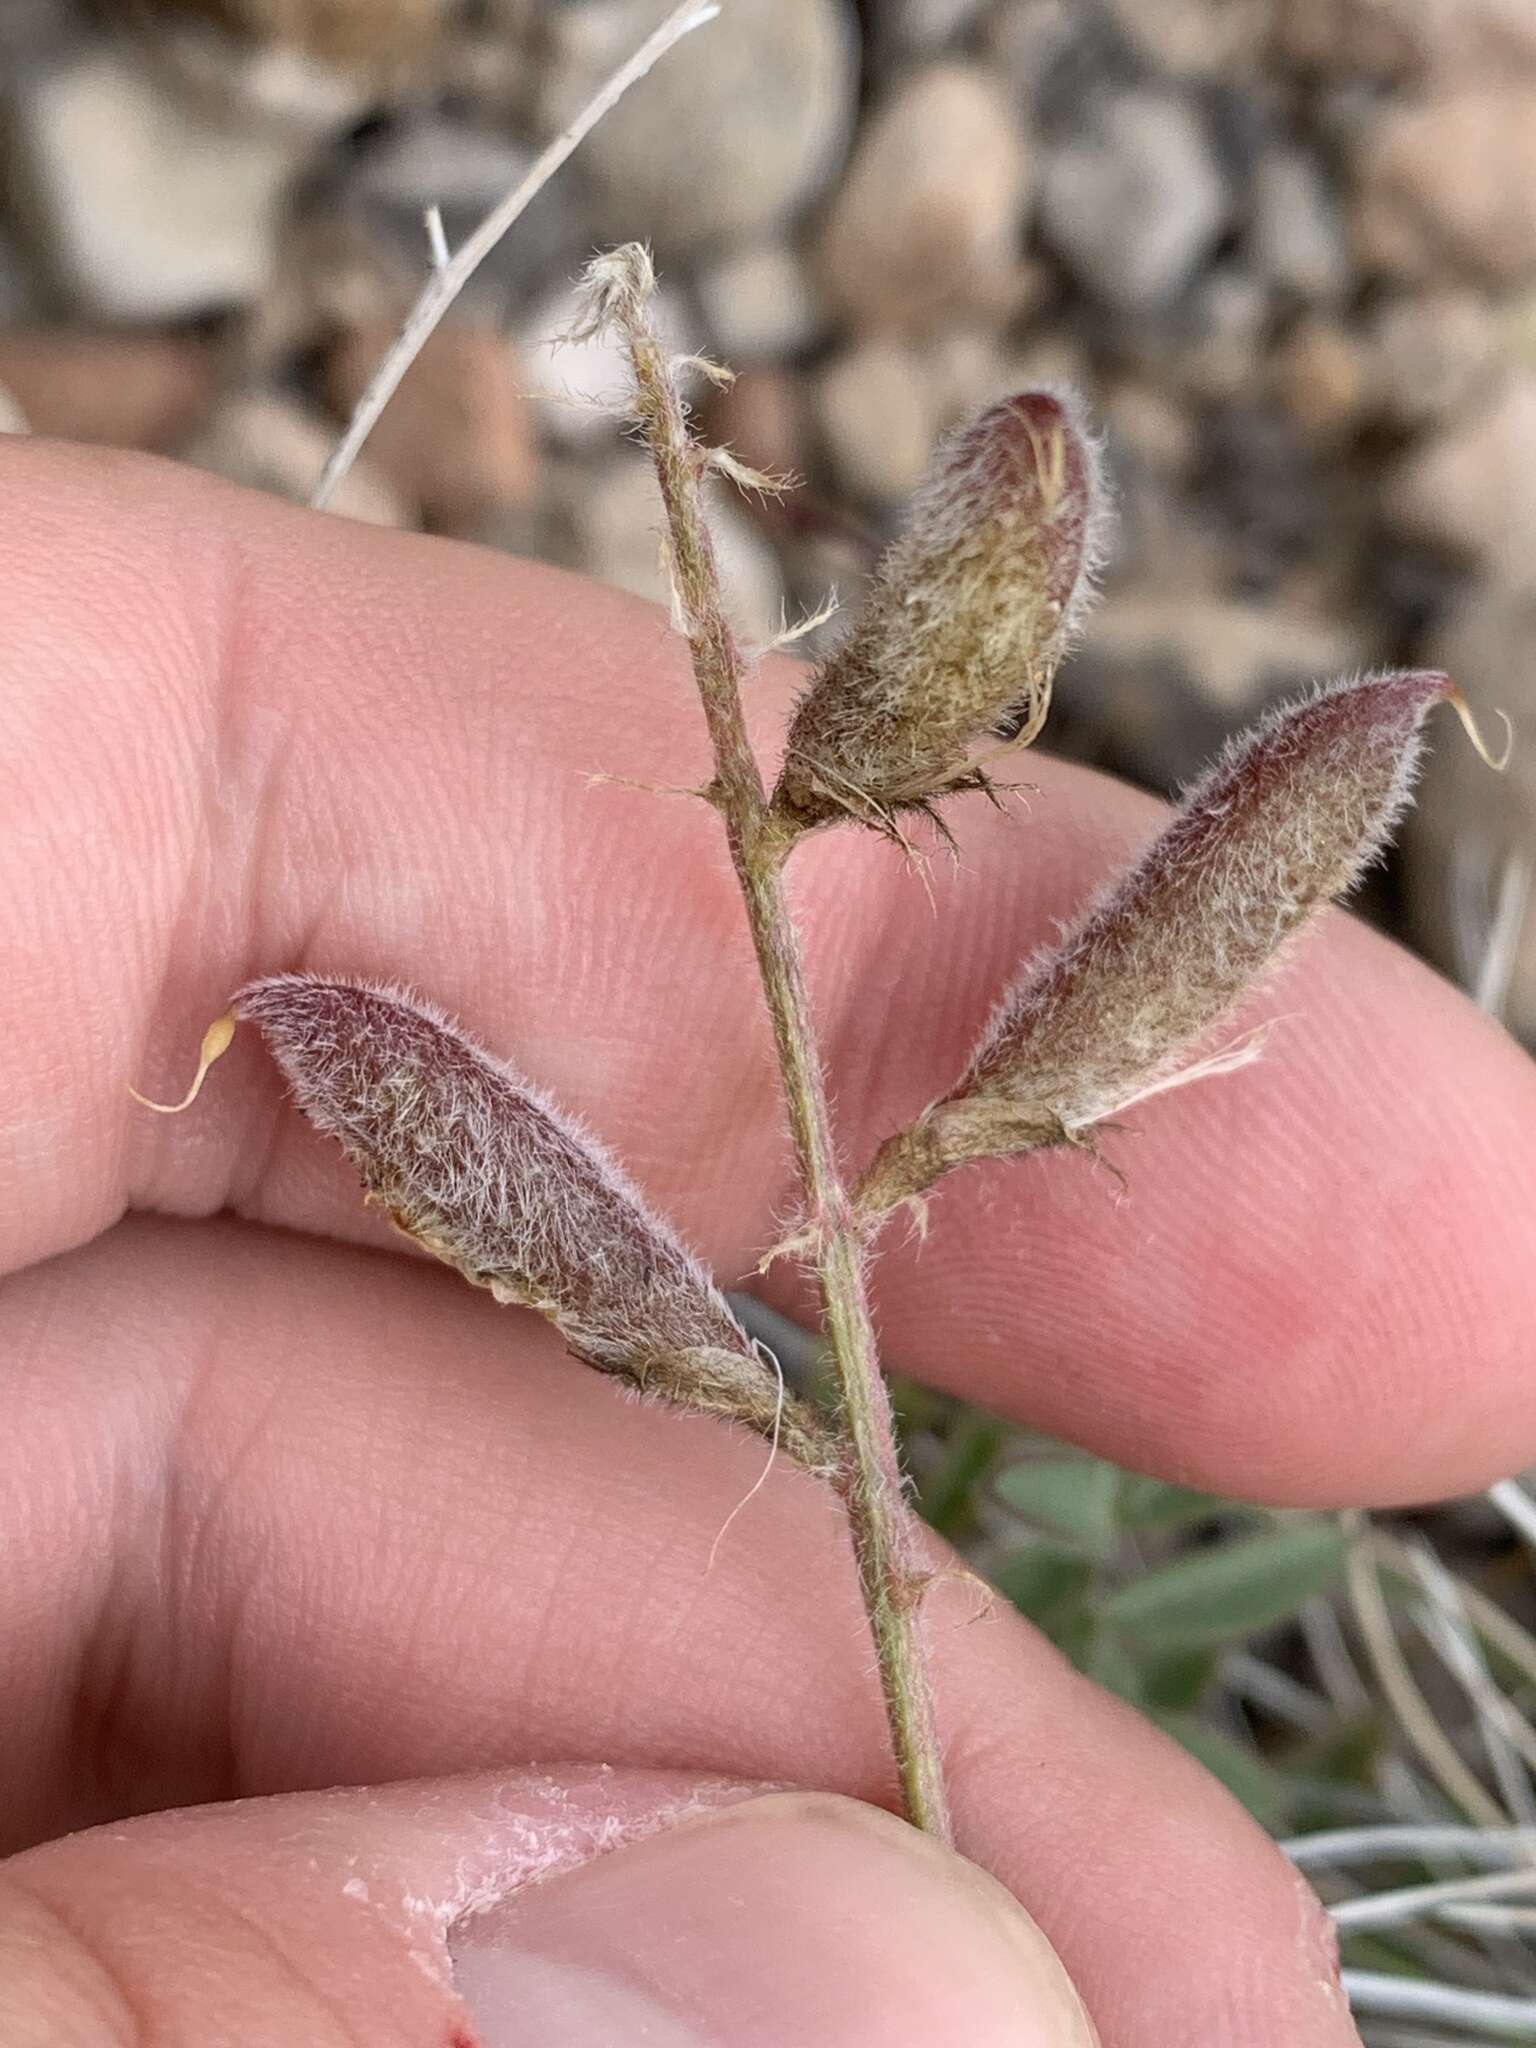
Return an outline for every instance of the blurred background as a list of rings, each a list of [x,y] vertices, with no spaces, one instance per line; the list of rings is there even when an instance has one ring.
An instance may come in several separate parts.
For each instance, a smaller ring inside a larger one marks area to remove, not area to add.
[[[723,18],[679,46],[602,124],[486,265],[414,368],[336,500],[343,514],[478,540],[663,596],[652,481],[603,403],[624,381],[607,343],[552,347],[572,316],[572,279],[594,246],[636,235],[655,247],[668,332],[736,368],[731,391],[698,394],[710,436],[804,484],[785,500],[720,507],[732,608],[754,639],[860,583],[945,426],[987,398],[1039,381],[1080,385],[1103,428],[1122,515],[1103,605],[1060,681],[1045,744],[1168,791],[1274,695],[1346,670],[1407,660],[1449,667],[1498,739],[1496,705],[1517,729],[1503,779],[1443,735],[1403,846],[1362,907],[1536,1042],[1536,0],[727,0]],[[428,272],[430,207],[454,247],[668,8],[645,0],[0,0],[0,414],[11,427],[160,451],[300,501]],[[1302,1851],[1338,1912],[1356,2003],[1373,2048],[1536,2037],[1536,1738],[1530,1499],[1518,1487],[1419,1517],[1278,1516],[1132,1476],[907,1388],[907,1447],[925,1511],[1073,1656],[1201,1753],[1275,1830],[1344,1828],[1338,1845]]]
[[[638,235],[655,246],[671,330],[741,373],[707,408],[709,433],[805,484],[785,503],[722,510],[734,607],[753,637],[859,581],[946,424],[987,397],[1041,379],[1082,385],[1104,427],[1123,516],[1105,606],[1061,685],[1046,743],[1169,789],[1271,694],[1363,664],[1432,660],[1536,736],[1536,5],[1531,0],[730,0],[725,17],[680,45],[591,137],[474,282],[400,394],[341,495],[340,510],[529,552],[659,595],[655,504],[646,467],[598,402],[622,383],[608,346],[557,349],[575,272],[594,245]],[[0,223],[0,388],[35,430],[161,450],[300,499],[425,275],[429,206],[454,246],[668,8],[643,0],[0,0],[6,175]],[[1366,905],[1536,1042],[1536,745],[1494,783],[1466,747],[1439,747],[1400,860]]]

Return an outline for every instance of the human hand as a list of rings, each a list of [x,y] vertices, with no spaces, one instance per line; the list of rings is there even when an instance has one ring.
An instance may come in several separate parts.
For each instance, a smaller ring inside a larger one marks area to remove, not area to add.
[[[617,1396],[538,1326],[419,1261],[361,1206],[349,1171],[288,1107],[254,1034],[242,1034],[188,1117],[145,1117],[125,1087],[175,1094],[200,1029],[249,975],[294,967],[403,979],[439,1002],[596,1128],[727,1283],[750,1268],[789,1206],[790,1170],[738,898],[705,808],[584,779],[702,780],[707,755],[681,649],[653,612],[507,558],[308,516],[159,464],[9,443],[1,750],[0,1372],[0,1727],[0,1953],[0,2039],[106,2048],[143,2031],[169,2043],[462,2043],[474,2038],[445,1971],[448,1938],[483,2042],[1067,2043],[1087,2037],[1045,1944],[997,1889],[871,1810],[813,1796],[696,1817],[768,1783],[886,1802],[893,1792],[863,1621],[833,1502],[782,1462],[706,1568],[715,1534],[761,1470],[759,1442]],[[1398,950],[1334,913],[1271,1002],[1287,1019],[1265,1064],[1138,1111],[1126,1205],[1069,1155],[956,1176],[935,1202],[927,1246],[891,1241],[874,1274],[890,1362],[1142,1468],[1279,1502],[1393,1502],[1465,1490],[1534,1456],[1531,1064],[1466,1004]],[[1327,2048],[1353,2040],[1319,1908],[1265,1837],[1195,1765],[1005,1611],[981,1621],[953,1582],[931,1596],[939,1704],[962,1848],[1026,1906],[1064,1961],[1109,2048]],[[934,905],[888,846],[849,832],[818,836],[792,869],[849,1158],[859,1161],[950,1074],[1002,979],[1156,817],[1146,799],[1044,758],[1028,817],[964,811],[964,868],[935,867]],[[765,670],[750,708],[770,746],[794,677]]]

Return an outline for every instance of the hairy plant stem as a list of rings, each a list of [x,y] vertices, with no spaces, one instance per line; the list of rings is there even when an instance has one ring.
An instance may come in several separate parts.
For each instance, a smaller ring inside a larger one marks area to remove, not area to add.
[[[639,422],[655,465],[666,515],[673,577],[714,755],[715,773],[707,794],[722,816],[745,906],[777,1049],[794,1147],[812,1226],[827,1338],[836,1371],[849,1462],[840,1477],[908,1819],[946,1842],[952,1836],[918,1610],[928,1581],[903,1489],[889,1395],[880,1367],[866,1289],[864,1244],[837,1162],[828,1102],[806,987],[801,948],[782,886],[788,839],[770,816],[762,777],[748,740],[741,700],[742,658],[726,616],[700,486],[710,458],[692,436],[669,362],[645,310],[650,268],[641,251],[618,251],[602,305],[624,334],[635,376]]]

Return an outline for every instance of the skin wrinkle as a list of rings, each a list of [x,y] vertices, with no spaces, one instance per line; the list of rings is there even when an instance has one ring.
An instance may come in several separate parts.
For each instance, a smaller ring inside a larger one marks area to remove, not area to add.
[[[108,2029],[100,2048],[106,2048],[114,2039],[131,2048],[150,2036],[136,2011],[137,2004],[107,1961],[78,1930],[66,1908],[11,1865],[0,1871],[0,1927],[10,1920],[13,1909],[7,1908],[7,1894],[18,1894],[35,1916],[59,1930],[67,1946],[67,1953],[90,1972],[89,1993],[92,2022]]]
[[[735,1544],[701,1587],[696,1561],[757,1467],[692,1423],[682,1426],[578,1393],[570,1368],[502,1317],[492,1326],[451,1279],[297,1237],[268,1240],[274,1279],[258,1286],[256,1231],[238,1233],[246,1343],[225,1365],[230,1400],[260,1383],[261,1359],[304,1351],[324,1367],[295,1389],[294,1440],[222,1532],[226,1585],[209,1589],[225,1625],[233,1587],[245,1595],[243,1769],[269,1783],[448,1767],[468,1754],[504,1754],[514,1691],[517,1736],[551,1753],[654,1740],[675,1696],[721,1756],[787,1751],[831,1780],[878,1791],[874,1723],[836,1624],[845,1611],[816,1531],[814,1571],[798,1555],[781,1471],[752,1507],[754,1557],[773,1563],[742,1574]],[[1229,1088],[1146,1106],[1137,1193],[1118,1211],[1083,1161],[1045,1181],[1028,1171],[946,1204],[923,1254],[896,1247],[879,1264],[885,1321],[897,1362],[931,1363],[936,1378],[1039,1416],[1052,1410],[1099,1443],[1110,1418],[1141,1461],[1177,1459],[1198,1477],[1225,1463],[1243,1490],[1379,1486],[1427,1492],[1516,1457],[1534,1434],[1525,1363],[1529,1287],[1511,1261],[1510,1212],[1529,1213],[1519,1134],[1533,1100],[1525,1067],[1427,975],[1340,919],[1325,972],[1302,969],[1281,1001],[1301,1022],[1283,1059],[1233,1078]],[[944,1636],[963,1730],[973,1718],[1012,1732],[1015,1754],[991,1779],[965,1787],[965,1823],[982,1854],[1045,1912],[1091,1990],[1113,2048],[1236,2038],[1287,2047],[1348,2038],[1302,2018],[1289,1916],[1268,1851],[1196,1773],[1035,1656],[1032,1639],[1007,1615]],[[315,744],[344,748],[358,727],[345,702],[347,661],[380,665],[401,611],[440,626],[444,702],[467,645],[460,616],[498,617],[497,593],[527,604],[520,749],[547,664],[541,615],[608,681],[616,745],[636,756],[614,765],[648,775],[688,728],[656,682],[607,652],[649,616],[576,586],[454,549],[316,523],[232,492],[218,516],[248,525],[264,576],[301,578],[296,636],[278,632],[265,651],[275,691],[317,642],[325,658]],[[919,1081],[990,993],[986,919],[964,922],[964,904],[995,896],[999,978],[1017,958],[1017,934],[1040,920],[1043,896],[1072,902],[1139,802],[1090,777],[1043,762],[1037,810],[1077,815],[1036,838],[981,815],[967,877],[938,876],[941,906],[922,980],[903,981],[878,1023],[893,1093]],[[195,1342],[198,1311],[233,1282],[220,1247],[233,1226],[140,1228],[61,1263],[74,1337],[56,1329],[50,1370],[105,1390],[133,1363]],[[1305,1270],[1309,1297],[1338,1289],[1351,1219],[1464,1266],[1476,1321],[1447,1326],[1421,1305],[1381,1302],[1379,1328],[1358,1341],[1353,1296],[1334,1301],[1335,1332],[1349,1332],[1353,1392],[1317,1378],[1317,1360],[1269,1359],[1250,1382],[1264,1335],[1223,1304],[1220,1266],[1195,1271],[1186,1244],[1225,1258],[1235,1236],[1283,1297],[1286,1266]],[[678,1663],[678,1644],[627,1673],[623,1700],[586,1701],[568,1681],[598,1583],[545,1596],[550,1628],[541,1671],[517,1670],[519,1606],[579,1506],[609,1574],[624,1564],[623,1532],[608,1518],[615,1469],[631,1475],[621,1507],[650,1536],[635,1559],[647,1574],[691,1569],[698,1623],[683,1647],[723,1686],[717,1701]],[[673,1183],[655,1187],[690,1236],[701,1214],[717,1267],[751,1236],[758,1212],[702,1198],[688,1162],[707,1149],[728,1188],[762,1128],[733,1124],[741,1054],[721,1060],[692,1019],[673,1041],[666,1091],[686,1062],[687,1094],[665,1097],[666,1127],[626,1124],[635,1104],[576,1095],[628,1158],[673,1153]],[[259,1061],[225,1067],[223,1096],[173,1130],[154,1193],[177,1205],[212,1155],[231,1162],[252,1097],[289,1134],[263,1194],[272,1216],[344,1239],[374,1227],[359,1218],[344,1178],[299,1133]],[[512,989],[544,1046],[559,1047],[568,1024],[557,1001],[539,1019],[534,978],[547,959],[520,954],[503,974],[510,925],[502,896],[445,906],[439,940],[448,969],[429,981],[542,1080],[554,1080],[505,1027]],[[431,1495],[445,1543],[463,1523],[515,1537],[518,1583],[494,1571],[494,1544],[469,1564],[437,1645],[400,1645],[390,1595],[413,1582],[408,1543],[358,1569],[381,1540],[376,1492],[393,1482],[408,1499]],[[655,826],[655,867],[692,895],[697,946],[623,995],[655,1022],[697,960],[721,953],[720,898],[691,856],[696,833]],[[1327,1261],[1306,1262],[1314,1225],[1282,1188],[1265,1185],[1269,1146],[1282,1129],[1317,1147],[1313,1192],[1330,1234]],[[67,1012],[57,1018],[65,1083],[122,1142],[142,1142],[146,1125],[97,1085]],[[886,898],[831,835],[806,858],[808,907]],[[1416,1175],[1437,1129],[1443,1181],[1421,1214],[1382,1211],[1373,1169],[1384,1150]],[[389,945],[384,897],[341,904],[325,966],[380,964],[358,957],[367,944]],[[563,847],[571,916],[622,913],[633,876],[583,872],[580,847]],[[734,1716],[717,1646],[749,1633],[766,1671],[778,1671]],[[463,1466],[446,1439],[412,1442],[404,1386],[438,1414],[450,1388],[464,1403]],[[397,1353],[395,1453],[337,1434],[368,1431],[381,1352]],[[184,1044],[212,1011],[192,972],[223,973],[225,933],[188,934],[204,950],[191,968],[180,1022]],[[19,1033],[0,1111],[35,1094],[30,1022]],[[534,734],[546,768],[591,745],[563,715]],[[1374,1036],[1341,1034],[1329,987],[1356,985]],[[30,1243],[47,1242],[55,1190],[42,1174],[28,1180]],[[351,603],[347,564],[382,618],[332,628],[321,613]],[[1444,1130],[1471,1121],[1489,1140],[1471,1178]],[[839,1052],[861,1067],[870,1041],[853,1010],[838,1010]],[[76,897],[54,886],[50,939],[76,932]],[[399,844],[403,866],[431,862],[434,819]],[[1123,1849],[1168,1873],[1165,1892],[1150,1897]],[[1412,1402],[1456,1407],[1453,1432],[1422,1425]],[[1202,1177],[1211,1158],[1231,1162],[1217,1215]],[[1384,1066],[1413,1107],[1405,1112],[1370,1089]],[[56,573],[42,600],[68,624],[69,588]],[[375,826],[357,823],[377,876],[389,872]],[[486,744],[488,771],[518,769],[523,753]],[[104,1014],[118,964],[109,947],[96,970]],[[482,823],[486,836],[510,846],[505,804]],[[0,451],[24,479],[47,451]],[[110,1321],[114,1346],[102,1357],[82,1332]],[[86,517],[111,517],[94,481],[81,498]],[[72,1177],[111,1170],[95,1153],[70,1160]],[[856,1078],[842,1077],[846,1113],[862,1115]],[[25,554],[25,536],[0,535],[0,559]],[[393,678],[395,715],[409,702],[409,678]],[[426,978],[431,956],[387,965]],[[8,1283],[23,1306],[37,1275]],[[152,553],[138,572],[172,576]],[[131,636],[119,665],[132,679]]]
[[[248,1332],[218,1373],[234,1419],[304,1326],[324,1345],[325,1380],[300,1384],[265,1467],[249,1471],[240,1508],[224,1516],[206,1579],[205,1655],[218,1652],[234,1588],[242,1588],[240,1791],[457,1768],[506,1756],[510,1739],[528,1753],[663,1757],[677,1750],[736,1775],[803,1775],[865,1794],[882,1790],[878,1709],[858,1644],[851,1572],[829,1575],[827,1509],[810,1482],[784,1472],[755,1504],[751,1552],[727,1544],[707,1578],[700,1560],[753,1461],[745,1445],[687,1421],[613,1403],[602,1384],[546,1352],[509,1376],[500,1314],[434,1271],[341,1248],[265,1239],[249,1225],[137,1225],[80,1258],[71,1297],[77,1342],[86,1342],[119,1268],[137,1271],[186,1304],[180,1333],[135,1320],[120,1331],[127,1352],[195,1341],[194,1298],[237,1259],[239,1320]],[[1103,1896],[1131,1880],[1112,1849],[1097,1876],[1083,1869],[1081,1813],[1118,1843],[1131,1816],[1207,1941],[1218,1869],[1232,1941],[1270,1950],[1263,1924],[1268,1848],[1191,1765],[1077,1678],[1004,1612],[974,1624],[968,1589],[944,1587],[935,1622],[963,1825],[975,1850],[1048,1921],[1124,1934]],[[400,1586],[422,1583],[412,1560],[441,1553],[412,1528],[384,1529],[375,1503],[409,1476],[407,1497],[430,1506],[449,1540],[469,1499],[501,1504],[510,1549],[463,1574],[456,1598],[432,1604],[433,1640],[402,1642]],[[389,1443],[358,1444],[351,1416],[367,1416],[377,1350],[399,1353],[398,1330],[410,1330],[411,1405],[394,1404]],[[630,1570],[661,1607],[682,1591],[698,1610],[687,1632],[658,1644],[625,1627],[626,1604],[593,1599]],[[417,1406],[436,1410],[458,1385],[479,1390],[455,1435],[434,1448],[412,1424]],[[1156,1979],[1176,1963],[1166,1924],[1153,1978],[1136,1995],[1148,2008],[1146,2041],[1188,1994]],[[570,1529],[586,1520],[594,1535],[575,1551],[583,1574],[552,1602],[552,1535],[570,1557]],[[552,1631],[535,1669],[519,1617],[546,1602]],[[1001,1760],[988,1780],[970,1780],[976,1728],[992,1730]],[[190,1677],[161,1665],[146,1627],[144,1675],[186,1691]],[[187,1457],[217,1449],[220,1419],[210,1413]],[[610,1500],[603,1485],[616,1466],[629,1469],[632,1498]],[[748,1682],[732,1654],[746,1640],[764,1661]],[[1116,2004],[1092,1967],[1085,1981],[1108,2021]],[[1084,1937],[1067,1960],[1081,1978],[1093,1945]],[[388,1548],[360,1548],[363,1529]]]

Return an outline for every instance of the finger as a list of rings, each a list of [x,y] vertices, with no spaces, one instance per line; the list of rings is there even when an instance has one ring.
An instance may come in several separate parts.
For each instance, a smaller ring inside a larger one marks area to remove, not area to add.
[[[499,557],[304,516],[172,471],[27,447],[2,451],[36,517],[0,538],[12,597],[4,690],[17,735],[0,770],[0,886],[15,906],[0,982],[10,1061],[0,1082],[0,1256],[14,1263],[84,1239],[132,1203],[187,1212],[222,1206],[320,1231],[364,1230],[350,1175],[287,1111],[258,1047],[238,1045],[193,1115],[161,1120],[132,1107],[128,1082],[174,1097],[202,1027],[249,972],[307,965],[408,979],[435,996],[597,1127],[728,1279],[750,1267],[793,1199],[767,1033],[716,820],[701,807],[584,782],[594,768],[671,782],[708,771],[680,647],[653,612]],[[941,1192],[926,1252],[894,1242],[875,1279],[890,1362],[1152,1469],[1274,1499],[1395,1501],[1473,1486],[1536,1455],[1536,1391],[1523,1352],[1536,1294],[1528,1237],[1536,1161],[1521,1136],[1536,1109],[1531,1063],[1429,974],[1338,917],[1267,1002],[1286,1018],[1266,1065],[1146,1107],[1119,1148],[1131,1195],[1075,1156],[965,1173]],[[829,833],[802,850],[794,870],[846,1146],[857,1160],[949,1079],[1005,976],[1155,815],[1129,792],[1042,759],[1030,818],[965,813],[966,869],[934,871],[934,906],[886,845]],[[786,684],[780,671],[752,685],[763,733],[776,731]]]
[[[0,1323],[15,1428],[0,1453],[12,1554],[0,1583],[0,1643],[30,1645],[28,1656],[0,1664],[0,1811],[49,1832],[151,1799],[183,1801],[447,1772],[560,1756],[824,1788],[886,1803],[894,1793],[875,1674],[840,1515],[826,1489],[781,1463],[715,1549],[722,1526],[762,1475],[762,1444],[707,1420],[629,1401],[517,1319],[433,1269],[235,1224],[137,1224],[5,1284]],[[978,1609],[976,1585],[947,1581],[929,1599],[940,1721],[961,1846],[1022,1900],[1057,1948],[1106,2038],[1125,2048],[1218,2038],[1236,2048],[1331,2048],[1348,2040],[1320,1908],[1266,1838],[1188,1757],[1087,1681],[1009,1611]]]
[[[744,1791],[583,1770],[492,1781],[461,1780],[299,1796],[166,1815],[48,1845],[0,1866],[0,2033],[7,2042],[118,2048],[149,2037],[169,2048],[248,2047],[422,2048],[603,2048],[621,2038],[692,2048],[792,2048],[792,2044],[932,2043],[956,2027],[979,2048],[1091,2048],[1092,2031],[1064,1972],[1038,1931],[1003,1889],[911,1829],[850,1802],[804,1794],[743,1800]]]

